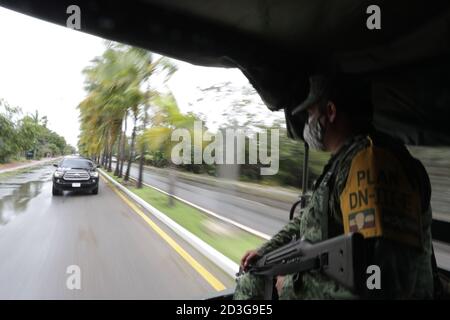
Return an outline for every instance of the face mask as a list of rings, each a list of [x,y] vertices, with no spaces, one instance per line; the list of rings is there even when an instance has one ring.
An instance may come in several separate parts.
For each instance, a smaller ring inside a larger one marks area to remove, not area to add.
[[[324,151],[326,150],[323,142],[325,129],[321,124],[319,120],[320,115],[317,117],[309,117],[308,122],[305,124],[303,134],[304,139],[311,149],[320,151]]]

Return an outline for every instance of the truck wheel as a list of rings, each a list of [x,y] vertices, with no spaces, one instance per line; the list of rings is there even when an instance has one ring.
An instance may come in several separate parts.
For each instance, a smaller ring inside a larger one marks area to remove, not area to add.
[[[53,196],[57,196],[62,195],[62,191],[55,188],[55,187],[53,184],[52,190],[52,194]]]
[[[92,194],[97,195],[98,193],[98,188],[97,186],[94,190],[93,188]]]

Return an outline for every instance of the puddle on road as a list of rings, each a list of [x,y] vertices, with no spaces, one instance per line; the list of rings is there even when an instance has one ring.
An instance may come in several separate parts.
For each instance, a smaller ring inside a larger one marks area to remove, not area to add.
[[[0,225],[4,225],[26,210],[28,205],[29,201],[40,194],[45,183],[51,181],[53,170],[51,166],[39,166],[28,170],[17,175],[7,178],[3,181],[0,181]]]

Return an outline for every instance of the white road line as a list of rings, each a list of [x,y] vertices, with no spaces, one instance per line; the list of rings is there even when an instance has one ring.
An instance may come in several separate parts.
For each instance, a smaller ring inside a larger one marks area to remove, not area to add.
[[[170,194],[167,192],[154,186],[145,183],[142,184],[146,186],[172,197],[193,207],[206,213],[207,214],[212,216],[222,221],[226,222],[235,226],[250,233],[266,240],[270,240],[271,236],[261,232],[239,223],[231,219],[222,216],[209,210],[199,206],[191,202],[174,195]],[[136,181],[134,177],[129,178]]]

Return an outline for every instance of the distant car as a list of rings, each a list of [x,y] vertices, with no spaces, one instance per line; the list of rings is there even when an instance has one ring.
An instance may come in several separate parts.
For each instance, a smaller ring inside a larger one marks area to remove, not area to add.
[[[63,190],[92,192],[94,194],[98,194],[99,174],[97,170],[97,166],[90,160],[85,158],[69,156],[62,159],[60,163],[54,165],[57,169],[53,175],[53,184],[52,193],[54,196],[63,194]]]

